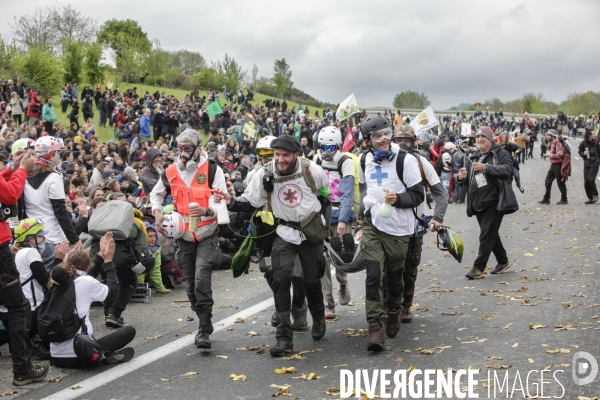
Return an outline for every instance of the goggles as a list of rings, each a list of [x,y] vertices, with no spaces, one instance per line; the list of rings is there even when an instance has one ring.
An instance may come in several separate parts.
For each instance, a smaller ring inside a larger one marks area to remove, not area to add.
[[[14,239],[16,241],[17,241],[23,236],[28,236],[28,233],[34,226],[39,225],[43,225],[43,221],[39,218],[38,218],[33,225],[32,225],[26,230]]]
[[[387,140],[391,140],[393,134],[392,129],[388,127],[378,131],[371,133],[370,138],[372,142],[378,143],[383,141],[387,139]]]
[[[181,152],[184,151],[189,154],[193,152],[194,150],[194,146],[192,145],[178,145],[177,147],[177,151]]]
[[[337,145],[333,144],[322,144],[320,147],[323,152],[327,152],[334,153],[337,151]]]
[[[261,157],[267,157],[272,158],[274,154],[274,150],[270,149],[259,149],[257,152],[258,156]]]

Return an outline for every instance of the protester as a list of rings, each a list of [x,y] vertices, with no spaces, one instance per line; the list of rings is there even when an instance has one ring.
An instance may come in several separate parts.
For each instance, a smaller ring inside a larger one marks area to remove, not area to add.
[[[548,141],[548,153],[543,155],[543,159],[550,158],[550,168],[545,179],[545,185],[546,191],[543,199],[537,203],[542,204],[550,204],[551,191],[553,182],[555,179],[561,195],[561,199],[556,205],[564,205],[568,204],[567,191],[566,183],[561,172],[564,156],[565,158],[565,147],[558,139],[558,135],[555,129],[549,129],[546,134],[546,137]]]
[[[583,172],[584,178],[584,188],[588,199],[584,204],[595,204],[598,200],[598,193],[596,183],[596,179],[600,165],[600,148],[598,140],[592,130],[586,127],[584,138],[579,146],[578,153],[584,160],[584,168]]]

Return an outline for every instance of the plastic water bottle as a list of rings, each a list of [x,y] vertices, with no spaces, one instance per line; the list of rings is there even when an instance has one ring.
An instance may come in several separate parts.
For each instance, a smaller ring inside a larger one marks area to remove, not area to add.
[[[390,218],[392,214],[392,205],[384,202],[380,208],[379,207],[378,215],[384,218]],[[390,193],[390,189],[384,189],[385,194],[386,193]]]

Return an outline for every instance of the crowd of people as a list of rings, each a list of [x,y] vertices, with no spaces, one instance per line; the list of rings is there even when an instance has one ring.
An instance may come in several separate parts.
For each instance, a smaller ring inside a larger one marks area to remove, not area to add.
[[[467,216],[476,216],[481,230],[478,254],[466,278],[479,280],[492,253],[498,262],[491,274],[504,273],[511,265],[499,235],[502,217],[519,209],[511,182],[523,193],[526,186],[520,176],[519,166],[539,155],[550,160],[542,204],[549,204],[554,179],[562,195],[558,205],[568,204],[566,182],[570,176],[571,148],[568,137],[583,129],[583,139],[577,151],[584,161],[586,205],[599,201],[595,181],[600,163],[596,116],[569,118],[562,114],[540,120],[485,113],[445,115],[436,130],[415,131],[408,116],[359,113],[338,122],[331,109],[314,110],[273,99],[253,105],[253,92],[222,88],[222,112],[211,118],[207,108],[220,98],[217,89],[200,98],[197,89],[181,100],[162,92],[137,94],[136,89],[112,90],[66,83],[60,94],[61,110],[55,111],[51,96],[40,100],[38,91],[15,79],[0,82],[0,202],[4,205],[0,219],[1,284],[0,343],[10,342],[15,386],[40,381],[48,374],[48,365],[31,363],[30,354],[67,369],[129,361],[136,353],[128,345],[137,333],[122,317],[139,283],[148,281],[157,293],[166,294],[185,281],[187,296],[199,322],[196,347],[211,349],[213,300],[211,285],[212,270],[230,268],[249,231],[255,237],[260,269],[273,293],[276,309],[271,321],[278,333],[269,353],[278,357],[293,349],[293,331],[308,329],[307,311],[312,314],[311,338],[319,341],[326,333],[325,319],[336,318],[335,307],[351,302],[346,273],[366,269],[367,350],[383,351],[386,337],[396,337],[401,322],[409,322],[424,234],[430,231],[453,235],[442,223],[449,204],[465,204]],[[93,302],[104,303],[104,324],[116,330],[103,338],[95,338],[88,314]],[[77,315],[63,335],[48,334],[55,315]],[[102,144],[96,135],[95,116],[99,126],[114,126],[114,139]],[[333,293],[331,266],[337,267],[338,294]],[[56,121],[56,112],[69,116],[68,128]],[[251,137],[244,128],[249,119],[255,128]],[[460,136],[465,122],[474,134]],[[462,259],[462,250],[452,248],[453,256]],[[71,310],[65,307],[64,297],[71,299]],[[225,211],[228,223],[219,223]],[[218,206],[224,200],[227,211]]]

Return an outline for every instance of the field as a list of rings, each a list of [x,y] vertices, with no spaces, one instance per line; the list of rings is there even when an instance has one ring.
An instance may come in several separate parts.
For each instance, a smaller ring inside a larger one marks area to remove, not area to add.
[[[121,83],[120,86],[121,91],[135,87],[138,89],[136,91],[141,98],[147,91],[152,94],[158,90],[160,93],[165,92],[166,95],[173,95],[179,100],[183,99],[188,91],[181,89],[166,88],[136,83],[129,84]],[[100,142],[105,143],[109,140],[114,138],[114,129],[108,126],[105,128],[97,126],[99,114],[94,105],[94,121],[96,125],[96,132],[99,138]],[[57,118],[64,126],[68,128],[69,122],[67,115],[70,108],[63,115],[60,105],[60,92],[53,96],[55,107],[55,111]],[[255,93],[253,104],[258,104],[263,105],[263,101],[269,97],[259,93]],[[298,103],[287,101],[288,105],[288,109],[298,105]],[[227,104],[223,98],[223,94],[219,92],[221,105]],[[203,96],[207,95],[206,90],[200,90],[198,95]],[[79,95],[81,91],[87,84],[79,84]],[[80,113],[80,124],[83,124],[83,118]],[[201,133],[205,144],[207,137]],[[310,107],[313,114],[316,109],[314,107]]]

